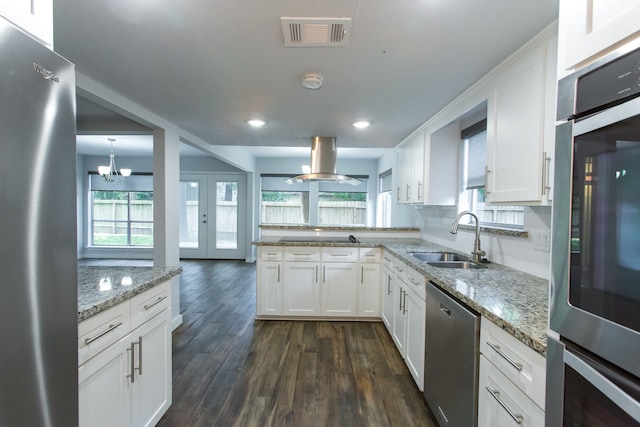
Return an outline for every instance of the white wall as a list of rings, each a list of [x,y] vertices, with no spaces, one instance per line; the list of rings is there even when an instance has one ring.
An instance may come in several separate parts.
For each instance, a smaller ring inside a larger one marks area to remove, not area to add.
[[[187,172],[243,172],[242,170],[231,165],[217,158],[205,156],[195,157],[190,157],[180,156],[180,172]]]

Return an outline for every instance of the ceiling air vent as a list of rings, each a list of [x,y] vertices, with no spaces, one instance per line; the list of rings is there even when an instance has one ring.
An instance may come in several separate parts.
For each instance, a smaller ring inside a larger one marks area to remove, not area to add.
[[[320,47],[343,46],[347,44],[351,32],[352,18],[299,18],[281,17],[281,21],[284,37],[285,47]]]

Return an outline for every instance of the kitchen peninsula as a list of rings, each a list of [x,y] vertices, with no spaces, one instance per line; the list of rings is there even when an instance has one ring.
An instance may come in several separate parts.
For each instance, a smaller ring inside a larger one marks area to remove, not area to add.
[[[127,425],[155,425],[172,403],[171,306],[171,292],[170,279],[183,270],[179,267],[80,266],[78,270],[78,374],[79,400],[79,425],[102,425],[106,426]]]

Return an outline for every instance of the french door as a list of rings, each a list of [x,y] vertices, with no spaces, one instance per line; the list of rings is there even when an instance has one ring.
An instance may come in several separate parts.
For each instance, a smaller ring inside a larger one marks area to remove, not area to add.
[[[182,174],[180,185],[180,257],[185,258],[214,259],[245,259],[246,229],[246,174],[201,174]]]

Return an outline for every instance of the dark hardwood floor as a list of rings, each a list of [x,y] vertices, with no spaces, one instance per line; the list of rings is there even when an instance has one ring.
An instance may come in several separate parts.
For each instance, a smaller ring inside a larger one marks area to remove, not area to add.
[[[186,260],[181,263],[184,270],[181,276],[181,307],[184,322],[173,334],[173,405],[157,425],[163,427],[182,426],[291,426],[295,427],[318,426],[437,426],[434,419],[382,323],[294,321],[255,321],[255,265],[239,261],[204,261]]]

